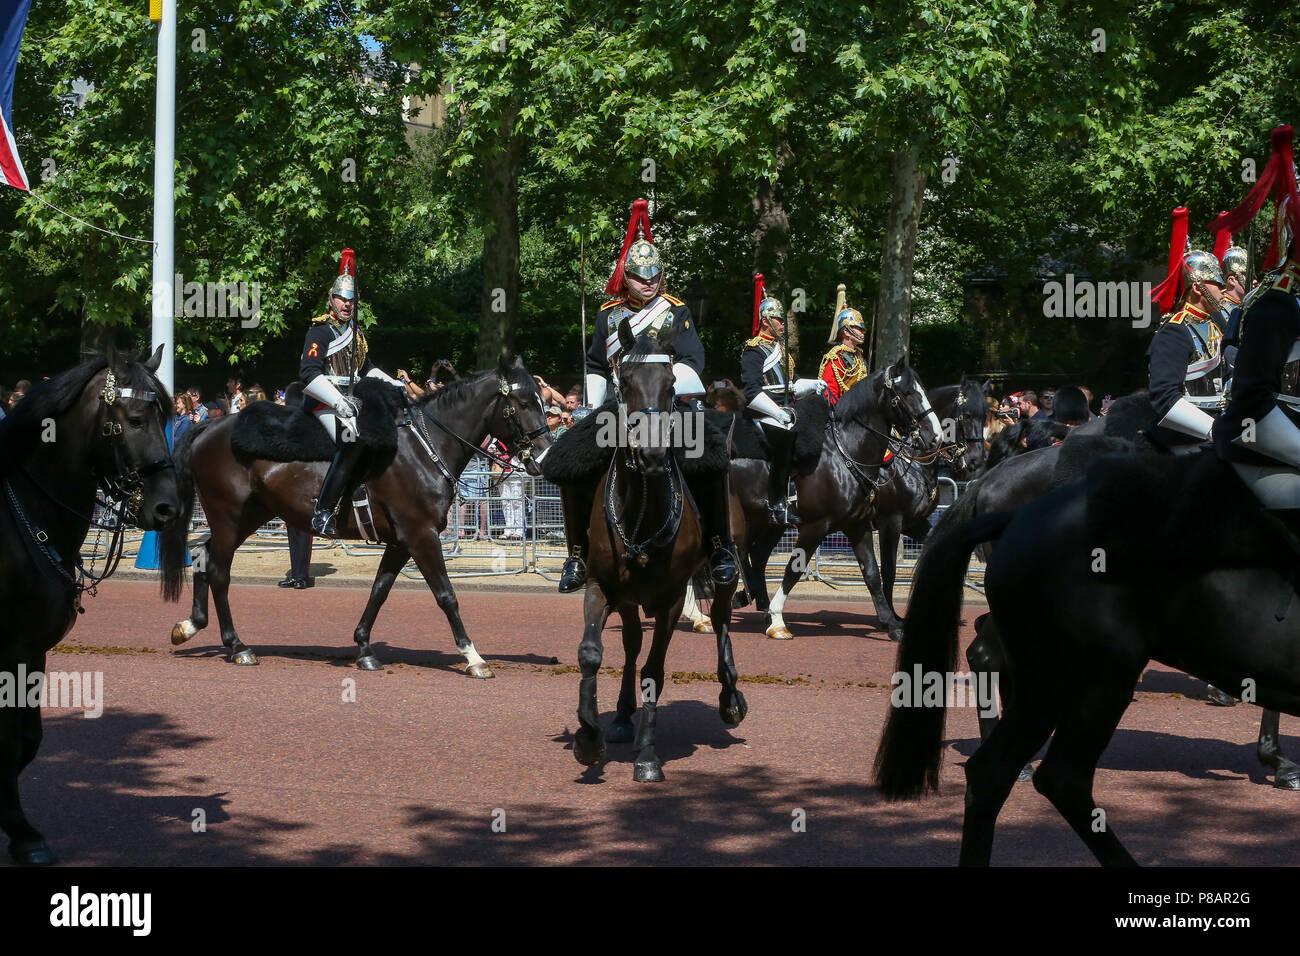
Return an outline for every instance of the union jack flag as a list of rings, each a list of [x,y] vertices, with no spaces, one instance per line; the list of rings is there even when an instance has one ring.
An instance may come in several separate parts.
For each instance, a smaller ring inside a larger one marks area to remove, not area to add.
[[[13,132],[12,99],[19,49],[30,6],[31,0],[0,0],[0,182],[19,189],[30,190],[28,179],[19,157]]]

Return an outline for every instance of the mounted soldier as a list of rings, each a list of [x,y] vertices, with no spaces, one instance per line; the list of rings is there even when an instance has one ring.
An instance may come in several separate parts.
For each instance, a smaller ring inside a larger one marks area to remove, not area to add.
[[[1174,222],[1166,278],[1151,294],[1165,316],[1148,349],[1150,398],[1159,423],[1151,437],[1167,449],[1193,448],[1210,440],[1214,419],[1227,405],[1224,385],[1227,377],[1223,359],[1223,329],[1228,322],[1223,300],[1225,285],[1218,260],[1212,253],[1188,247],[1188,209],[1180,206],[1173,211]]]
[[[741,384],[747,401],[746,414],[756,422],[766,439],[771,452],[770,480],[768,506],[773,522],[783,525],[798,525],[799,519],[789,501],[789,484],[794,452],[794,401],[813,392],[823,393],[828,385],[821,379],[796,379],[793,356],[789,352],[789,330],[782,304],[777,298],[767,296],[763,276],[758,273],[755,277],[753,337],[746,342],[741,354]]]
[[[338,537],[337,515],[343,499],[353,484],[363,454],[361,444],[356,441],[359,404],[352,396],[354,386],[362,376],[382,379],[400,388],[402,384],[374,365],[368,354],[368,344],[358,321],[359,300],[353,249],[343,249],[338,276],[329,290],[328,312],[315,318],[306,336],[300,364],[300,377],[304,387],[304,409],[313,413],[339,447],[324,478],[311,524],[314,534],[331,538]]]
[[[826,384],[825,396],[833,406],[850,387],[868,376],[867,362],[862,352],[866,331],[862,314],[857,310],[846,306],[845,285],[839,284],[837,291],[837,303],[829,343],[837,343],[823,356],[818,375]]]
[[[1294,530],[1300,513],[1300,429],[1293,418],[1296,399],[1283,393],[1282,380],[1285,366],[1300,356],[1300,266],[1296,238],[1300,230],[1300,199],[1293,153],[1294,128],[1286,124],[1272,130],[1272,154],[1261,176],[1242,203],[1210,224],[1210,228],[1239,232],[1271,196],[1275,202],[1273,232],[1263,277],[1243,302],[1239,351],[1229,407],[1214,430],[1216,448],[1266,508],[1282,514]]]
[[[1225,380],[1230,382],[1235,366],[1235,359],[1237,350],[1243,301],[1253,287],[1249,266],[1249,253],[1247,249],[1233,244],[1234,235],[1228,230],[1220,229],[1216,234],[1214,254],[1220,263],[1225,284],[1223,304],[1227,317],[1223,340],[1224,344]]]
[[[675,395],[702,414],[704,387],[700,378],[705,362],[704,350],[688,305],[665,292],[664,264],[653,242],[646,199],[638,199],[634,204],[617,264],[605,290],[613,298],[601,306],[586,361],[587,404],[594,410],[605,404],[612,382],[617,388],[620,345],[618,330],[621,321],[628,318],[633,336],[648,334],[658,339],[673,331]],[[570,593],[584,588],[587,578],[588,533],[594,488],[568,485],[561,488],[568,552],[559,583],[559,593]],[[701,491],[698,502],[706,540],[713,548],[709,561],[712,578],[720,584],[730,584],[738,574],[732,546],[726,473]]]

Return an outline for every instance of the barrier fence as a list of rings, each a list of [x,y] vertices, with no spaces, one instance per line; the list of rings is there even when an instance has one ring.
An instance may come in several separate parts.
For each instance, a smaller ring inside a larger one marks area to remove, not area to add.
[[[532,574],[557,582],[566,551],[559,487],[545,480],[520,473],[493,484],[486,473],[472,474],[468,469],[441,537],[450,578]],[[829,535],[807,561],[804,580],[820,581],[836,588],[865,586],[853,549],[843,532]],[[277,518],[258,529],[239,549],[245,552],[288,551],[287,527]],[[771,555],[767,568],[768,580],[779,580],[798,540],[794,529],[787,529]],[[909,584],[922,544],[904,535],[900,542],[897,583]],[[965,486],[945,477],[939,478],[939,502],[929,520],[932,526],[963,490]],[[190,527],[191,548],[207,538],[207,517],[196,499]],[[81,551],[85,560],[102,555],[109,533],[92,528]],[[338,542],[348,556],[380,556],[384,546],[345,540]],[[141,533],[134,529],[127,533],[124,559],[133,559],[138,552]],[[969,587],[982,593],[982,566],[974,560],[966,578]],[[421,573],[412,561],[401,572],[406,578],[421,579]]]

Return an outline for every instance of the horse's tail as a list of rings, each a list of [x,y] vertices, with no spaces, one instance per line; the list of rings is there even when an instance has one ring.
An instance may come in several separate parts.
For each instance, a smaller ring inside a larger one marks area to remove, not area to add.
[[[161,570],[161,593],[164,600],[171,601],[179,600],[184,582],[188,544],[188,533],[192,515],[195,490],[193,477],[190,467],[192,444],[196,436],[209,423],[205,421],[190,427],[177,442],[172,454],[181,509],[179,515],[159,532]]]
[[[887,800],[914,799],[938,787],[946,702],[944,698],[956,662],[958,629],[966,571],[974,545],[1000,536],[1012,519],[1014,512],[995,512],[981,516],[951,531],[926,549],[919,564],[910,595],[888,719],[874,766],[876,781]],[[938,680],[943,688],[937,706],[921,706],[923,686],[910,686],[919,680],[925,684]],[[895,702],[900,693],[906,693],[907,700]]]

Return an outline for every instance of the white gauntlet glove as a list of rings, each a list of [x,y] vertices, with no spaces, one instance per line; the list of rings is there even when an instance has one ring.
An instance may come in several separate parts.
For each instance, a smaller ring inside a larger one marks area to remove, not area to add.
[[[359,410],[359,404],[356,400],[343,395],[333,383],[324,375],[318,375],[309,382],[303,389],[304,393],[310,397],[333,409],[340,418],[355,418]]]
[[[753,410],[759,414],[784,424],[790,424],[791,416],[774,401],[769,395],[760,391],[748,404],[748,408]]]
[[[826,381],[820,379],[796,379],[793,384],[793,393],[796,398],[800,398],[812,393],[820,394],[824,392],[826,387]]]
[[[587,373],[586,377],[587,395],[587,401],[591,408],[598,408],[604,404],[608,388],[608,381],[604,376],[593,373]]]
[[[373,378],[379,378],[397,387],[402,387],[403,383],[389,375],[378,367],[374,367],[370,371],[366,373],[366,377]]]

